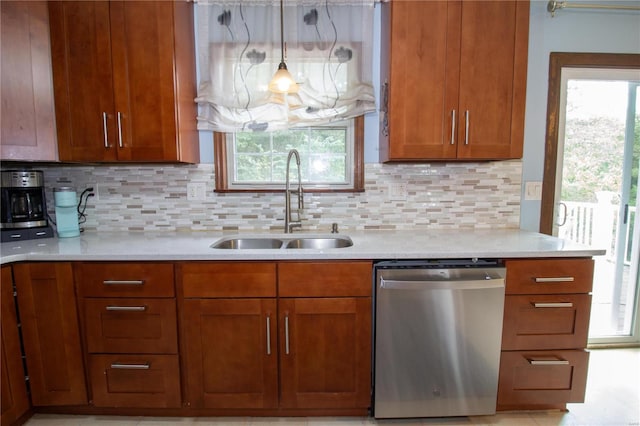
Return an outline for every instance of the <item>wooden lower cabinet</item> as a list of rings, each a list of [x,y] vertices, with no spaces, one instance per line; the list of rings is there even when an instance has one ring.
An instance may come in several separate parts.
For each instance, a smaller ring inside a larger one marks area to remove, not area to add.
[[[568,350],[564,351],[517,351],[503,352],[501,357],[498,402],[504,408],[528,406],[535,407],[553,407],[567,403],[584,402],[589,352],[582,350]]]
[[[27,368],[30,379],[31,399],[34,406],[76,405],[84,405],[88,403],[74,285],[71,263],[44,262],[19,264],[12,266],[14,274]]]
[[[280,405],[284,408],[345,408],[368,407],[371,399],[371,298],[294,298],[279,300],[280,324],[280,372],[281,388]]]
[[[177,408],[181,406],[179,360],[177,355],[162,355],[148,354],[142,355],[120,354],[98,354],[89,356],[89,369],[92,386],[93,400],[94,405],[98,407],[129,407],[152,408]]]
[[[187,356],[186,360],[188,367],[187,384],[191,398],[191,406],[197,408],[240,409],[254,409],[277,408],[278,402],[277,313],[275,299],[248,298],[244,299],[192,299],[184,301],[185,323],[185,337],[187,344]]]
[[[10,266],[2,266],[0,285],[1,289],[0,298],[1,307],[0,314],[1,335],[0,344],[0,385],[1,413],[0,422],[2,426],[13,424],[29,410],[30,404],[25,381],[25,372],[23,366],[19,332],[15,305],[12,274]]]
[[[235,410],[234,413],[270,413],[282,415],[314,412],[327,414],[366,413],[371,401],[371,262],[257,262],[237,263],[183,263],[178,270],[178,283],[184,297],[182,309],[187,398],[187,405],[197,409]],[[325,280],[327,287],[320,285]]]
[[[182,403],[178,346],[178,331],[173,262],[83,262],[75,265],[74,272],[81,308],[92,399],[91,403],[96,407],[161,408],[180,408]]]
[[[565,408],[567,403],[584,402],[589,354],[586,350],[591,304],[591,294],[593,275],[593,260],[589,258],[527,259],[507,260],[506,291],[498,391],[497,410],[508,410]]]

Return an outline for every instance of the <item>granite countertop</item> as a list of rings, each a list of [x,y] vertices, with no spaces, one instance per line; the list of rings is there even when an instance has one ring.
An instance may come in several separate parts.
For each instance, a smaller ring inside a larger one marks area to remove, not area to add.
[[[589,257],[605,254],[605,249],[585,246],[542,234],[514,229],[506,230],[465,230],[376,231],[347,231],[338,235],[349,236],[353,241],[353,246],[345,248],[325,249],[214,249],[209,246],[221,238],[236,235],[222,232],[104,233],[89,233],[73,238],[53,238],[5,243],[0,244],[0,264],[22,261],[141,261],[220,260],[277,260],[418,259],[475,258],[576,257]],[[300,236],[324,236],[328,234],[301,233],[289,234],[240,232],[241,237],[268,236],[289,238]]]

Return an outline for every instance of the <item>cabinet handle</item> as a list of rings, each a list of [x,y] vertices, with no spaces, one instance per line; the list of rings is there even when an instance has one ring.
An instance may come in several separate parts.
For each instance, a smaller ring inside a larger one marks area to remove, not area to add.
[[[108,136],[107,117],[107,113],[105,112],[103,112],[103,130],[104,142],[104,146],[105,148],[109,148]]]
[[[569,308],[573,307],[573,303],[569,302],[535,302],[537,303],[532,302],[532,305],[536,308]]]
[[[570,365],[569,361],[558,358],[559,359],[537,359],[527,358],[527,361],[532,365]]]
[[[574,281],[574,277],[535,277],[533,282],[540,283],[545,283],[564,282],[572,282]]]
[[[111,306],[106,306],[106,310],[109,311],[132,311],[139,312],[146,311],[147,307],[148,306],[113,306],[109,305]]]
[[[285,315],[285,354],[289,355],[290,351],[289,332],[289,320],[288,315],[289,314]]]
[[[450,144],[453,145],[455,144],[455,139],[456,119],[456,109],[452,110],[452,116],[451,121],[452,119],[451,129],[451,133]]]
[[[267,316],[266,319],[266,339],[267,351],[267,355],[271,355],[271,351],[270,332],[270,316]]]
[[[105,285],[142,285],[144,284],[144,280],[104,280],[103,283]]]
[[[146,370],[150,369],[150,363],[138,364],[130,364],[118,363],[114,363],[110,365],[111,369],[137,369],[135,370],[142,369]]]
[[[469,110],[466,110],[465,113],[465,145],[468,145],[469,143],[469,114]]]
[[[117,119],[118,135],[118,139],[119,147],[122,148],[123,148],[122,132],[121,119],[121,113],[119,112],[117,112]]]

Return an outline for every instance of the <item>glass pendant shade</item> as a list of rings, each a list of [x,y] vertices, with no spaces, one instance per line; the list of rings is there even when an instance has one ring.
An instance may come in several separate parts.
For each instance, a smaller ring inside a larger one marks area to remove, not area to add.
[[[269,90],[274,93],[298,93],[298,86],[289,72],[285,63],[281,62],[278,67],[277,71],[269,84]]]

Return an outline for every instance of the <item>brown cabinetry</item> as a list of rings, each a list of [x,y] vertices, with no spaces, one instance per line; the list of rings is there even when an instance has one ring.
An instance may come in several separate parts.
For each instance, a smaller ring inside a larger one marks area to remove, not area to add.
[[[370,262],[285,262],[278,264],[281,395],[280,405],[284,408],[368,408],[370,404],[371,374],[371,312],[372,266]]]
[[[75,266],[75,276],[79,295],[87,350],[93,405],[103,407],[176,408],[181,406],[179,355],[178,351],[176,306],[172,263],[80,263]]]
[[[235,409],[265,409],[282,413],[292,410],[340,410],[333,413],[365,412],[370,405],[371,341],[371,262],[289,262],[268,263],[256,262],[221,262],[217,263],[184,263],[179,266],[178,281],[184,296],[184,323],[188,399],[194,408]]]
[[[58,143],[60,160],[71,161],[198,162],[199,152],[195,120],[195,66],[193,38],[193,16],[192,3],[176,1],[97,1],[93,2],[58,1],[49,3]]]
[[[1,99],[1,117],[0,160],[30,160],[53,161],[57,160],[57,152],[55,132],[54,107],[48,10],[46,1],[1,1],[0,5],[1,19],[0,53]]]
[[[1,409],[0,422],[3,426],[12,424],[29,410],[30,404],[25,381],[25,372],[23,366],[19,332],[16,313],[11,266],[3,266],[1,270],[0,285],[1,289],[0,298],[1,307],[0,314],[1,335],[0,344],[0,386]]]
[[[87,405],[87,396],[79,327],[71,263],[43,263],[18,264],[13,267],[27,368],[30,379],[31,398],[33,406],[68,405]]]
[[[587,343],[593,273],[593,259],[573,259],[510,260],[506,262],[507,270],[505,307],[498,395],[498,409],[564,408],[568,402],[583,402],[587,378],[588,353],[585,349]]]
[[[498,159],[521,158],[523,149],[529,10],[529,1],[487,1],[453,0],[432,2],[424,1],[396,1],[383,5],[383,36],[382,63],[389,63],[389,68],[381,73],[388,86],[387,110],[388,116],[381,140],[381,161],[460,159]]]

